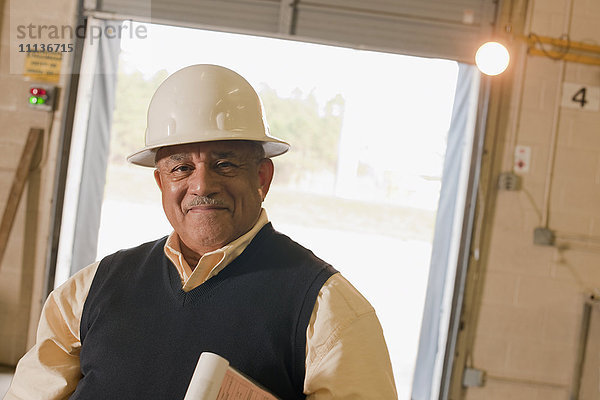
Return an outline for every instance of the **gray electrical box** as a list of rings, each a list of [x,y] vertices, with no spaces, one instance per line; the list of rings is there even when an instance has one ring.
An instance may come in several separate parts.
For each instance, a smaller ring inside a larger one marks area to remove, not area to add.
[[[520,177],[514,173],[510,172],[504,172],[499,175],[498,182],[498,188],[501,190],[516,191],[520,189]]]
[[[554,246],[555,237],[554,232],[547,228],[538,227],[534,229],[534,244],[538,245],[549,246]]]
[[[463,376],[463,381],[462,383],[464,387],[479,387],[484,386],[485,380],[485,371],[473,368],[468,367],[464,369]]]

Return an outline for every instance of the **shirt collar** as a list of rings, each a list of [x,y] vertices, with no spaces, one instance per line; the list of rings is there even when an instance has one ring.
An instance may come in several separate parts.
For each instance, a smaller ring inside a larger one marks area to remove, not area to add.
[[[210,278],[216,275],[242,253],[247,246],[261,229],[265,225],[269,222],[267,215],[266,210],[262,209],[258,220],[255,224],[248,232],[221,248],[204,254],[200,259],[194,269],[192,270],[182,255],[180,247],[179,237],[175,231],[170,234],[165,244],[164,249],[165,254],[169,260],[173,263],[181,278],[184,291],[188,291],[193,289],[203,283]]]

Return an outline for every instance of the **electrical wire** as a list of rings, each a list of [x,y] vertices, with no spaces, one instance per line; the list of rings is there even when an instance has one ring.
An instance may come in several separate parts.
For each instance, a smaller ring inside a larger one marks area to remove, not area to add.
[[[572,265],[565,259],[564,252],[570,249],[569,244],[565,243],[555,245],[558,256],[558,259],[555,264],[559,265],[564,266],[570,273],[584,293],[594,293],[594,288],[589,286],[584,282],[586,282],[579,273],[576,268]]]
[[[541,225],[545,228],[548,228],[548,223],[550,211],[550,197],[554,172],[556,156],[556,151],[558,139],[558,128],[560,123],[561,113],[562,84],[564,83],[566,64],[565,60],[561,60],[560,72],[558,78],[558,89],[556,93],[553,116],[552,133],[550,141],[550,145],[547,166],[547,174],[545,182],[544,199]],[[565,19],[563,28],[568,38],[571,29],[573,14],[573,0],[569,0],[567,4],[568,12]]]
[[[520,57],[518,57],[518,65],[514,75],[518,82],[518,90],[515,101],[515,114],[511,123],[509,135],[507,142],[508,147],[505,151],[506,156],[504,161],[508,168],[514,169],[514,150],[518,141],[524,91],[525,75],[527,68],[528,61],[527,52],[527,44],[522,42],[520,52]],[[534,0],[531,0],[527,7],[524,25],[524,32],[527,33],[531,30],[532,17],[534,5]],[[512,33],[512,20],[514,13],[514,0],[511,0],[510,4],[509,19],[506,29],[507,33]],[[511,38],[514,43],[514,34]]]
[[[534,210],[538,218],[539,223],[541,224],[542,219],[542,215],[541,211],[537,205],[532,195],[528,190],[523,187],[520,189],[526,196]]]
[[[574,251],[587,252],[596,254],[600,253],[600,245],[595,245],[587,243],[583,243],[575,241],[570,240],[566,240],[559,238],[559,240],[554,244],[558,247],[563,247],[566,249]]]
[[[590,244],[598,244],[600,247],[600,237],[596,236],[583,235],[579,234],[571,234],[555,233],[555,237],[562,239],[576,241],[585,243]]]
[[[538,35],[534,33],[531,33],[527,36],[538,44],[541,51],[549,58],[556,60],[563,60],[564,58],[569,52],[571,48],[571,42],[569,34],[564,34],[559,37],[559,41],[566,41],[567,45],[563,47],[556,44],[551,44],[552,47],[560,49],[557,51],[558,55],[554,55],[548,52]]]
[[[509,377],[494,375],[486,374],[485,376],[487,380],[491,380],[501,382],[515,383],[532,386],[543,386],[556,388],[561,389],[569,389],[570,385],[561,384],[557,383],[524,379],[513,377]]]

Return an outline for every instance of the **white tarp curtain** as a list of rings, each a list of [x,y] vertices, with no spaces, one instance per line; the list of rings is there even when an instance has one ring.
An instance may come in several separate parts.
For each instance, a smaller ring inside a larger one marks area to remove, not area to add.
[[[441,371],[444,358],[449,326],[448,318],[452,299],[458,258],[458,249],[461,239],[460,235],[465,213],[465,201],[472,148],[475,117],[478,101],[479,73],[474,66],[459,64],[459,71],[451,121],[447,139],[447,144],[442,177],[442,183],[433,240],[428,283],[415,371],[413,381],[412,400],[427,400],[439,398]]]
[[[98,42],[98,50],[91,94],[89,116],[77,206],[73,238],[71,262],[71,275],[94,261],[96,257],[98,235],[109,151],[110,135],[115,98],[116,82],[116,73],[120,48],[120,40],[103,37]],[[109,22],[98,19],[97,23],[102,27]]]

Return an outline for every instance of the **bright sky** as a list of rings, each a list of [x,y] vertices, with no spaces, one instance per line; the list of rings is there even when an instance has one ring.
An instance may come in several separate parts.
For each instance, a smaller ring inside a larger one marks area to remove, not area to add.
[[[361,85],[390,76],[398,78],[409,91],[419,90],[420,79],[413,79],[415,75],[428,76],[433,85],[443,90],[448,89],[453,93],[454,85],[447,84],[456,80],[457,62],[437,59],[427,59],[315,44],[295,41],[159,25],[146,25],[148,33],[146,39],[124,36],[121,45],[126,62],[149,76],[163,68],[172,73],[185,66],[197,63],[211,63],[223,65],[239,72],[254,85],[264,82],[277,89],[280,95],[289,94],[296,86],[305,91],[313,90],[323,99],[327,99],[355,84]]]
[[[147,38],[134,38],[124,35],[121,45],[126,62],[149,76],[163,68],[171,73],[185,66],[197,63],[215,63],[234,69],[255,85],[265,82],[280,91],[280,95],[289,94],[296,86],[305,91],[313,90],[322,98],[329,98],[355,84],[360,85],[389,76],[397,77],[410,90],[418,90],[419,79],[411,79],[416,75],[427,75],[432,84],[443,89],[448,83],[456,80],[456,63],[448,60],[427,59],[315,44],[295,41],[159,25],[147,25]]]
[[[147,25],[148,34],[146,39],[124,37],[122,41],[122,59],[126,68],[135,68],[149,77],[162,68],[172,73],[181,68],[196,63],[211,63],[226,66],[240,73],[258,89],[264,82],[275,89],[281,97],[288,97],[296,87],[306,94],[312,91],[321,105],[340,92],[345,99],[347,120],[344,126],[360,131],[371,139],[371,149],[362,154],[363,161],[382,163],[379,167],[424,175],[436,175],[440,173],[446,133],[449,125],[458,69],[457,62],[437,59],[428,59],[285,40],[157,25]],[[406,146],[407,139],[412,146]]]

